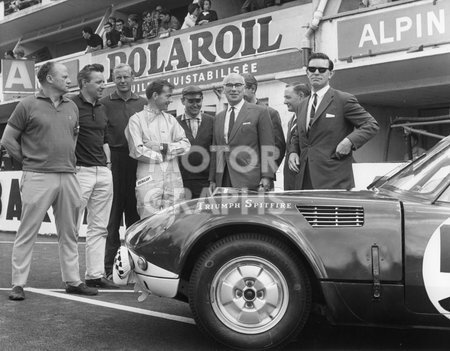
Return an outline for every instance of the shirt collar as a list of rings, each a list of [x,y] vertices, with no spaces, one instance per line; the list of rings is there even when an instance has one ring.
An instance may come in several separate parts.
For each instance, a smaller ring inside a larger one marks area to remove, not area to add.
[[[146,106],[145,104],[144,109],[149,117],[150,122],[154,121],[154,120],[160,116],[161,116],[165,119],[167,119],[166,114],[162,111],[156,111],[152,109],[147,105]]]
[[[46,99],[51,100],[50,97],[45,95],[42,89],[35,94],[36,98]],[[62,103],[63,102],[67,102],[71,100],[65,95],[64,94],[61,98]]]
[[[311,92],[311,96],[315,95],[313,94],[315,93],[319,99],[323,97],[326,93],[329,90],[330,86],[328,83],[326,86],[315,92]]]
[[[110,94],[110,99],[113,100],[121,100],[125,101],[117,93],[117,91],[114,91],[114,92]],[[132,92],[129,101],[130,99],[137,100],[139,99],[139,95],[133,92]]]
[[[239,103],[233,106],[230,105],[228,108],[227,112],[231,112],[231,107],[234,107],[235,109],[235,113],[237,113],[241,110],[243,105],[245,102],[245,101],[243,98]]]
[[[201,111],[197,116],[193,117],[189,116],[185,113],[182,115],[181,120],[185,120],[196,119],[200,122],[201,122]]]
[[[86,100],[83,94],[80,92],[78,96],[82,102],[83,102],[92,106],[92,103]],[[98,100],[96,100],[93,106],[99,106],[101,105]]]

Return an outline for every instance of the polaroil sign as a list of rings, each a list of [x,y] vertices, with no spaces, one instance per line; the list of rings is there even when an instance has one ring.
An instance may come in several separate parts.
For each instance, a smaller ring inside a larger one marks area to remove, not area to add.
[[[86,57],[92,62],[103,64],[106,72],[110,72],[120,63],[127,63],[132,67],[136,78],[155,77],[190,73],[184,77],[184,81],[191,79],[191,84],[202,84],[200,71],[197,80],[194,75],[197,70],[201,70],[207,67],[210,72],[204,72],[205,80],[220,79],[222,71],[212,71],[210,66],[229,65],[239,65],[244,61],[250,65],[252,61],[271,55],[272,71],[276,70],[278,66],[277,56],[290,51],[299,51],[301,38],[306,31],[305,25],[310,19],[312,4],[306,4],[256,16],[239,16],[233,21],[217,21],[218,24],[205,27],[199,26],[189,30],[171,32],[169,37],[150,40],[151,41],[125,45],[116,49],[94,52]],[[301,55],[297,55],[296,60],[297,68],[302,66]],[[243,66],[239,70],[251,72],[252,68]],[[84,58],[80,58],[80,66],[85,65]],[[228,71],[228,67],[224,67],[224,72]],[[179,80],[178,84],[184,84]]]

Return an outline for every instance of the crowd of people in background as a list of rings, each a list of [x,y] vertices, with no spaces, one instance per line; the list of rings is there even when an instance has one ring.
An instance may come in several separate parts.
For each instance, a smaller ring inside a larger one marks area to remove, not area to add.
[[[109,48],[119,47],[125,44],[133,43],[142,39],[149,39],[154,38],[162,34],[193,27],[197,25],[203,25],[218,20],[217,13],[211,9],[212,4],[212,0],[200,0],[188,5],[188,13],[182,22],[167,9],[160,5],[158,5],[152,10],[145,11],[141,14],[130,14],[127,18],[127,23],[121,18],[110,16],[103,26],[102,45],[95,36],[94,46],[92,37],[96,35],[91,27],[84,27],[82,33],[83,37],[86,41],[88,52]]]
[[[41,3],[41,0],[4,0],[5,11],[5,15],[8,15],[22,10],[38,4]]]
[[[123,45],[132,43],[144,39],[151,39],[160,36],[164,36],[171,32],[203,25],[219,20],[217,12],[212,9],[212,0],[194,0],[187,8],[186,16],[182,19],[172,14],[170,9],[165,8],[161,5],[157,5],[154,9],[147,10],[142,13],[134,13],[129,15],[126,19],[126,24],[124,19],[115,15],[111,15],[103,25],[103,30],[98,35],[92,26],[84,26],[81,33],[86,45],[86,52],[91,52],[109,48],[121,47]],[[241,13],[249,12],[284,3],[293,0],[244,0],[241,9]],[[40,3],[40,0],[16,0],[6,4],[12,13],[27,7]],[[26,57],[22,49],[22,55],[20,56],[16,53],[12,56],[12,50],[5,52],[4,57],[8,59],[12,59]]]
[[[119,47],[143,39],[149,39],[175,31],[186,29],[216,21],[219,19],[217,12],[212,9],[212,0],[194,0],[188,7],[186,16],[181,20],[172,14],[170,10],[160,5],[155,6],[152,10],[145,11],[141,14],[130,14],[127,18],[127,23],[121,18],[110,16],[103,26],[102,45],[97,45],[93,46],[91,37],[95,35],[92,28],[88,27],[83,28],[83,38],[87,41],[87,52],[109,48]],[[243,13],[281,4],[287,1],[277,0],[245,0],[240,11]],[[95,44],[99,41],[95,38]]]

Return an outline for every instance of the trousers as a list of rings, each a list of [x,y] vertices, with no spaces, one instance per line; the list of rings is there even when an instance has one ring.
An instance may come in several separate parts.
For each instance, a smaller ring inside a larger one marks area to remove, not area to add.
[[[111,171],[106,166],[94,166],[86,167],[82,166],[77,168],[77,178],[80,184],[82,202],[79,216],[81,225],[83,211],[87,208],[87,221],[86,244],[85,248],[86,252],[86,266],[85,279],[97,279],[104,276],[104,261],[106,240],[108,232],[107,228],[113,197],[113,188]]]
[[[108,229],[104,262],[106,275],[111,274],[116,253],[120,246],[120,235],[119,230],[123,215],[125,214],[125,224],[127,228],[140,219],[137,211],[135,194],[136,176],[137,161],[128,156],[128,151],[121,151],[112,149],[111,152],[113,187],[113,200],[107,229]]]
[[[48,210],[52,205],[58,238],[59,256],[62,276],[62,280],[69,285],[77,285],[81,283],[79,271],[77,235],[77,227],[80,205],[80,186],[74,173],[43,173],[24,171],[21,180],[21,190],[22,206],[21,221],[16,236],[12,253],[12,286],[22,286],[26,285],[30,270],[33,250],[40,226]]]

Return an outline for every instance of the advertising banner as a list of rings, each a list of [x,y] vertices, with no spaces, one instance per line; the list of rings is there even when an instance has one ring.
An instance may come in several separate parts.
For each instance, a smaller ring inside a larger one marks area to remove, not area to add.
[[[398,9],[392,8],[360,14],[356,17],[348,17],[338,20],[337,26],[338,38],[338,59],[344,59],[352,56],[354,57],[405,50],[416,47],[437,45],[450,42],[450,1],[440,1],[426,0],[412,3],[409,7],[403,6]]]
[[[301,40],[306,31],[305,25],[310,19],[311,5],[303,5],[301,11],[294,11],[291,7],[268,14],[256,16],[250,16],[203,29],[200,25],[197,30],[171,32],[169,36],[131,45],[124,45],[119,48],[94,52],[90,55],[85,55],[91,60],[85,64],[93,62],[103,64],[106,72],[111,72],[120,63],[126,63],[133,67],[135,78],[152,79],[159,77],[169,79],[179,87],[191,84],[204,84],[222,80],[222,74],[229,70],[243,72],[251,72],[251,66],[244,67],[245,63],[249,65],[255,61],[260,68],[257,74],[263,74],[303,67],[302,56],[298,54]],[[80,58],[80,68],[84,65],[85,58]],[[266,56],[271,59],[267,61],[258,61]],[[222,72],[215,67],[223,68]]]
[[[30,93],[34,93],[35,89],[35,73],[34,68],[35,64],[34,61],[28,60],[20,60],[9,59],[5,60],[1,60],[2,84],[2,90],[4,94]]]
[[[20,192],[20,182],[22,175],[22,171],[4,171],[0,173],[0,231],[9,231],[16,232],[20,224],[21,210],[22,206]],[[56,230],[52,208],[50,208],[41,225],[39,230],[39,234],[56,234]],[[83,222],[80,229],[79,234],[80,237],[85,237],[87,228],[86,223],[86,212],[83,215]],[[122,236],[125,232],[125,228],[121,225],[120,232]]]

